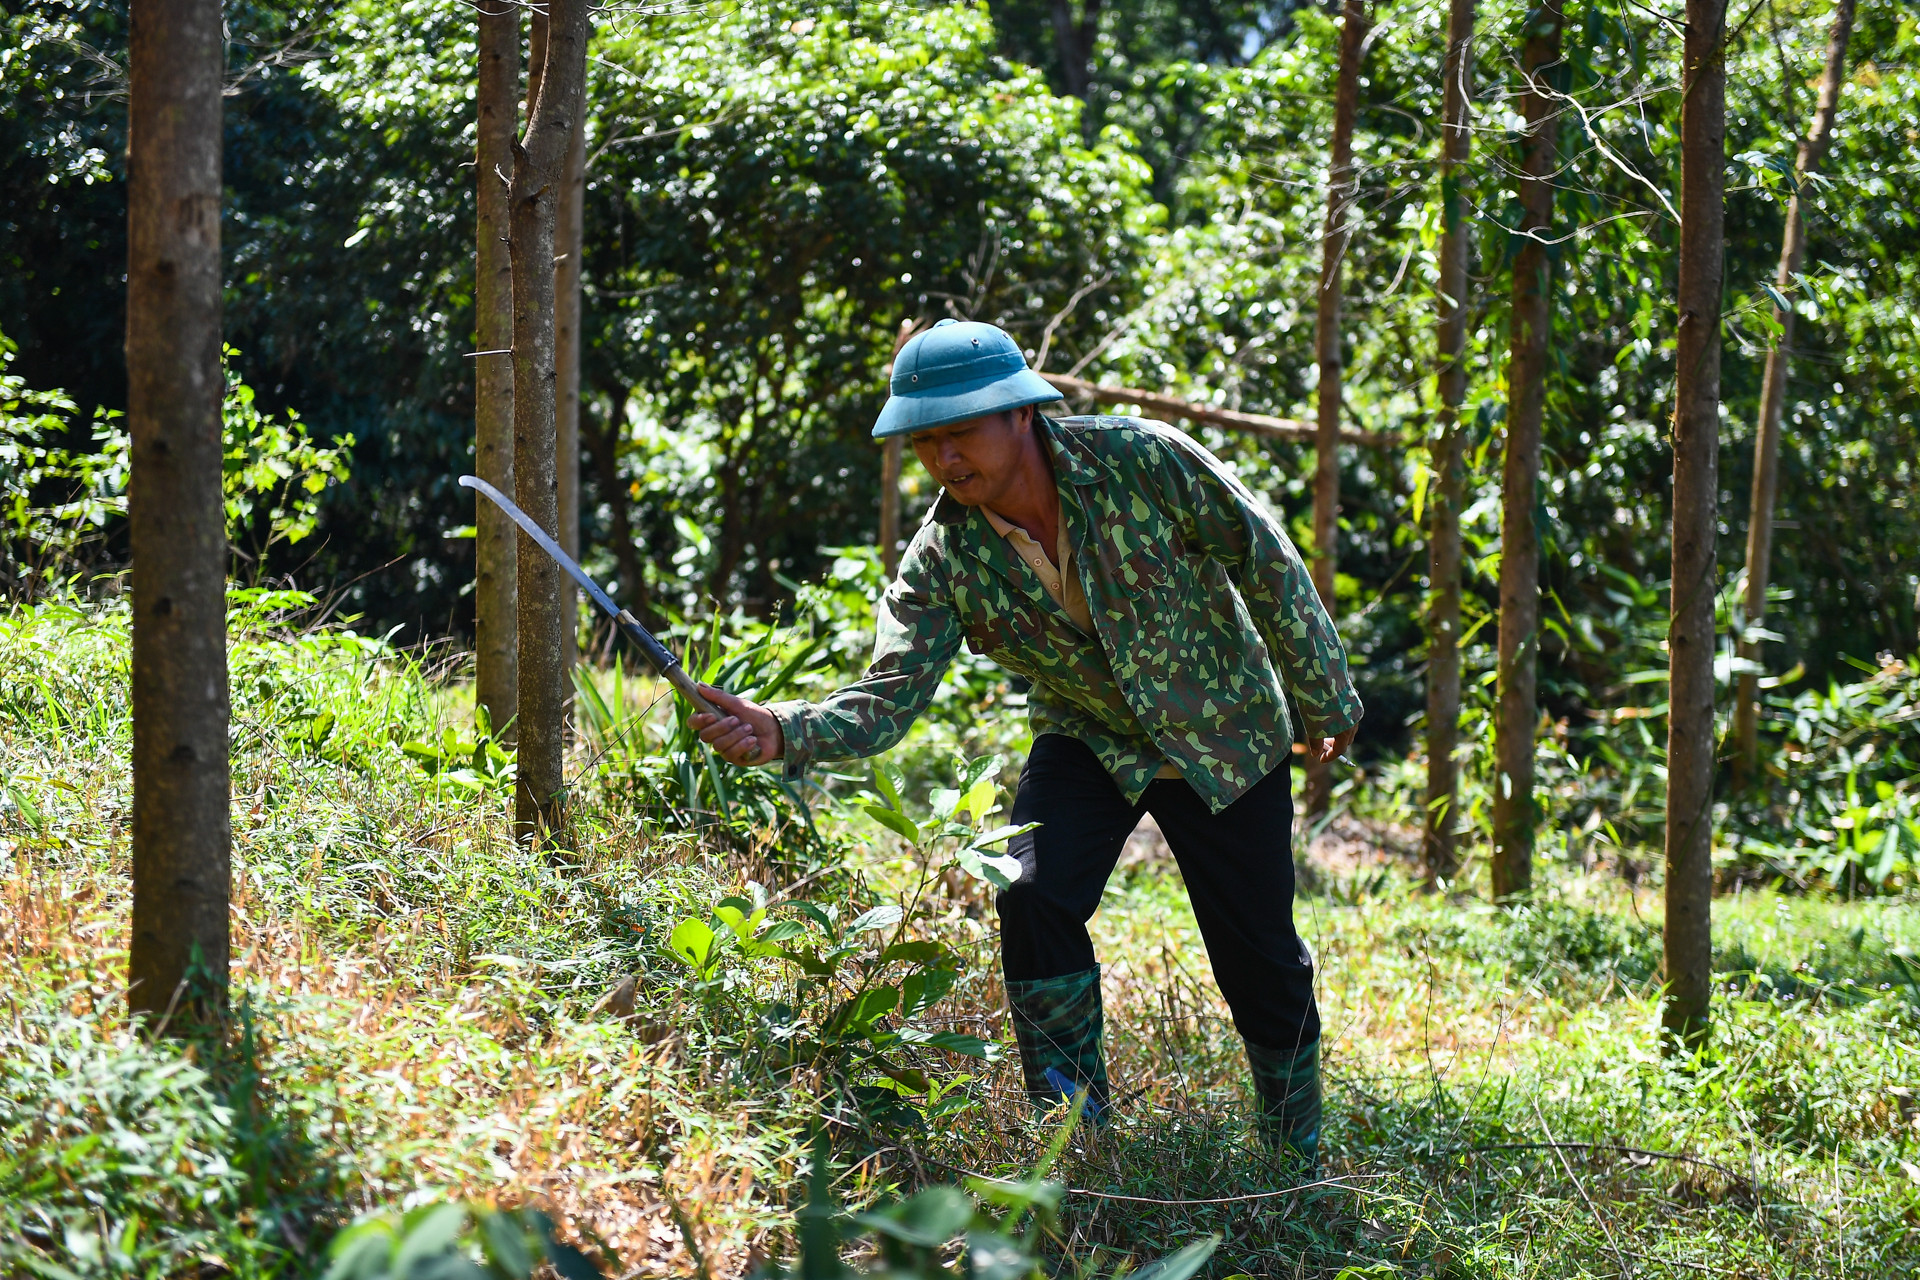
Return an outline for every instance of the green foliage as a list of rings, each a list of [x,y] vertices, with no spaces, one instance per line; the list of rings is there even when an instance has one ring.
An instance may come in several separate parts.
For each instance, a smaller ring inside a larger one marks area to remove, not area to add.
[[[333,1239],[325,1280],[529,1280],[544,1263],[565,1280],[595,1280],[604,1274],[586,1253],[556,1238],[554,1220],[538,1209],[503,1210],[482,1204],[432,1200],[401,1212],[390,1211],[365,1214]]]
[[[829,8],[763,0],[719,12],[688,13],[609,30],[596,71],[594,132],[606,148],[588,193],[602,227],[626,229],[588,252],[600,302],[588,377],[622,411],[612,425],[639,438],[622,448],[651,464],[653,437],[669,435],[672,464],[659,481],[637,473],[641,512],[662,538],[700,551],[655,589],[686,608],[711,595],[770,596],[776,572],[812,574],[824,530],[871,526],[874,463],[868,430],[884,395],[883,371],[900,321],[961,314],[1008,324],[1031,344],[1076,293],[1112,286],[1101,316],[1120,303],[1139,239],[1158,215],[1141,197],[1145,171],[1120,145],[1081,143],[1073,104],[1051,96],[1033,73],[995,58],[987,14],[975,6]],[[1069,316],[1061,323],[1091,345],[1091,316]],[[686,523],[708,530],[706,539],[686,538]]]
[[[772,1267],[756,1280],[842,1280],[860,1276],[912,1278],[916,1280],[1040,1280],[1058,1273],[1048,1265],[1046,1245],[1060,1236],[1058,1210],[1066,1187],[1046,1177],[1070,1138],[1079,1110],[1075,1107],[1037,1163],[1022,1179],[967,1178],[964,1189],[950,1185],[935,1185],[897,1203],[850,1215],[838,1212],[830,1172],[830,1148],[823,1131],[815,1137],[805,1206],[799,1212],[800,1255],[790,1267]],[[1209,1236],[1140,1268],[1113,1273],[1147,1280],[1188,1280],[1204,1267],[1220,1243],[1218,1236]],[[862,1269],[848,1266],[842,1258],[847,1223],[860,1228],[855,1241],[878,1252],[877,1265]],[[1097,1280],[1098,1272],[1086,1267],[1073,1273],[1081,1280]]]
[[[578,667],[571,672],[583,726],[594,748],[591,767],[596,777],[639,817],[669,830],[725,832],[744,841],[757,829],[794,835],[801,854],[818,853],[819,840],[808,805],[799,788],[773,769],[737,769],[718,758],[690,726],[691,708],[664,684],[631,676],[618,657],[605,674]],[[736,616],[725,620],[716,614],[707,628],[680,628],[683,666],[698,680],[762,702],[782,696],[815,665],[827,643]],[[654,714],[665,702],[665,716]]]
[[[953,989],[966,967],[962,958],[942,942],[908,938],[909,914],[899,905],[882,903],[847,920],[838,903],[800,899],[769,904],[752,885],[756,897],[723,897],[706,916],[680,919],[665,939],[665,948],[693,977],[689,990],[702,1000],[710,1030],[724,1042],[735,1039],[732,1028],[747,1028],[746,1043],[730,1046],[751,1051],[753,1067],[780,1076],[798,1072],[823,1073],[853,1096],[894,1117],[930,1123],[979,1106],[969,1075],[940,1079],[929,1049],[992,1063],[1002,1058],[1001,1046],[978,1036],[928,1025],[934,1006]]]
[[[1894,660],[1890,654],[1864,679],[1805,690],[1792,697],[1768,694],[1765,720],[1771,751],[1761,804],[1735,807],[1731,839],[1743,856],[1803,884],[1814,878],[1836,888],[1898,891],[1915,883],[1920,859],[1920,789],[1914,784],[1920,769],[1920,659]]]
[[[75,404],[62,393],[29,391],[20,377],[4,371],[14,358],[13,346],[0,334],[0,532],[1,569],[9,594],[24,595],[86,570],[125,521],[132,442],[120,414],[96,413],[90,448],[74,450],[62,442],[74,432]],[[348,478],[347,457],[355,441],[348,435],[331,448],[315,444],[298,414],[289,410],[282,421],[258,411],[254,392],[228,364],[222,410],[224,453],[222,485],[229,538],[237,554],[256,562],[279,542],[297,543],[314,531],[321,493]],[[224,354],[228,361],[238,354],[229,347]]]
[[[803,1070],[838,1080],[869,1117],[918,1128],[975,1109],[981,1102],[970,1075],[942,1080],[928,1052],[936,1050],[993,1064],[1004,1055],[1000,1045],[977,1035],[940,1027],[933,1010],[966,972],[967,962],[947,944],[909,932],[934,887],[959,872],[1004,888],[1018,866],[991,849],[1024,828],[990,826],[986,819],[996,811],[998,758],[957,762],[962,787],[935,790],[933,816],[918,824],[906,813],[896,776],[883,765],[874,771],[875,788],[852,805],[915,846],[915,874],[900,903],[883,902],[857,914],[833,900],[769,900],[759,885],[749,884],[753,897],[724,896],[705,915],[682,918],[665,937],[665,949],[689,972],[714,1034],[733,1044],[732,1028],[753,1028],[746,1043],[758,1068],[782,1075]]]

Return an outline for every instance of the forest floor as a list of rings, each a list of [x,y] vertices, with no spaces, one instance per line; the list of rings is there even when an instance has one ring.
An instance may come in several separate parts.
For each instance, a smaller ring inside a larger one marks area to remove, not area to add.
[[[736,1277],[790,1251],[793,1196],[810,1129],[827,1116],[842,1199],[858,1204],[968,1172],[1016,1173],[1034,1160],[1051,1130],[1020,1101],[1016,1065],[922,1048],[892,1093],[855,1052],[769,1068],[764,1048],[779,1027],[806,1018],[809,987],[766,959],[695,973],[662,946],[677,920],[718,920],[721,899],[807,900],[851,914],[899,902],[903,937],[942,944],[963,969],[923,1022],[1008,1042],[986,895],[947,875],[847,805],[817,812],[832,859],[804,862],[772,838],[662,833],[581,750],[573,856],[553,861],[513,846],[484,770],[443,767],[471,749],[461,692],[377,644],[342,635],[238,638],[234,651],[235,1035],[227,1047],[137,1038],[124,1021],[129,776],[124,614],[43,608],[0,618],[0,1001],[0,1272],[51,1276],[316,1273],[332,1229],[362,1210],[436,1192],[551,1206],[571,1232],[606,1242],[627,1276]],[[1329,1095],[1320,1185],[1297,1189],[1252,1140],[1245,1066],[1172,864],[1150,830],[1137,835],[1096,919],[1117,1107],[1108,1126],[1076,1133],[1054,1175],[1069,1186],[1056,1245],[1065,1269],[1154,1256],[1212,1231],[1224,1236],[1212,1276],[1894,1276],[1920,1268],[1920,935],[1913,901],[1741,892],[1715,901],[1716,1015],[1710,1054],[1679,1063],[1658,1052],[1659,890],[1600,871],[1544,864],[1530,904],[1499,910],[1474,895],[1471,874],[1452,896],[1420,894],[1401,831],[1342,820],[1304,854],[1296,920],[1317,955]],[[632,1014],[617,1018],[602,997],[625,974],[639,974]]]

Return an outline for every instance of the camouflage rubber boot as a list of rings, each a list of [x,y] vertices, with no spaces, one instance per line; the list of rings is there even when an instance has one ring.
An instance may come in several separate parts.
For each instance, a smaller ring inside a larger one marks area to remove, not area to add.
[[[1262,1141],[1277,1153],[1290,1153],[1304,1160],[1309,1169],[1315,1167],[1322,1110],[1318,1041],[1297,1050],[1284,1050],[1261,1047],[1248,1042],[1246,1047],[1259,1101],[1258,1128]]]
[[[1039,1105],[1052,1105],[1084,1086],[1089,1094],[1084,1108],[1089,1119],[1100,1120],[1108,1101],[1108,1082],[1102,1050],[1102,1008],[1098,966],[1090,970],[1054,978],[1005,983],[1028,1096]]]

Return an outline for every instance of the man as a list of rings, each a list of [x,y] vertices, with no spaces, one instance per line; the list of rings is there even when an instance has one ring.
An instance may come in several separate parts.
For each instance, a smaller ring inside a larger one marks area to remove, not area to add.
[[[1041,824],[1008,844],[1021,874],[997,899],[1004,977],[1028,1091],[1042,1101],[1085,1086],[1096,1108],[1107,1104],[1099,971],[1086,928],[1126,840],[1144,812],[1153,814],[1181,868],[1216,977],[1248,1049],[1267,1140],[1313,1159],[1319,1131],[1318,1021],[1310,955],[1292,925],[1290,722],[1281,676],[1292,689],[1313,758],[1328,762],[1347,749],[1362,713],[1338,637],[1288,536],[1209,452],[1160,423],[1113,417],[1046,419],[1033,410],[1059,394],[1027,366],[1013,338],[990,324],[945,320],[900,350],[875,438],[905,434],[943,490],[878,607],[876,656],[862,679],[821,701],[760,705],[707,688],[724,717],[696,716],[691,723],[724,758],[741,765],[782,761],[795,774],[811,760],[865,757],[893,747],[928,704],[962,642],[1030,681],[1029,712],[1034,740],[1013,805],[1012,822]]]

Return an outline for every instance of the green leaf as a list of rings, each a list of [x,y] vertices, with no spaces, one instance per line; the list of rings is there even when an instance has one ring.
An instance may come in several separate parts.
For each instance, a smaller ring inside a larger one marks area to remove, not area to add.
[[[921,965],[932,965],[953,959],[953,952],[943,944],[928,940],[913,940],[896,943],[886,949],[879,957],[877,963],[903,962]]]
[[[985,818],[994,805],[999,789],[998,784],[990,777],[975,782],[968,790],[959,807],[964,809],[977,821]]]
[[[814,949],[798,950],[778,948],[779,954],[797,965],[810,976],[832,978],[837,971],[837,963],[829,959],[824,959]]]
[[[1170,1255],[1150,1263],[1133,1273],[1131,1280],[1186,1280],[1198,1273],[1218,1247],[1220,1236],[1215,1234],[1193,1243]]]
[[[873,908],[855,919],[847,928],[848,937],[864,932],[889,928],[899,923],[904,918],[904,911],[900,906],[893,904],[885,904]]]
[[[947,1186],[936,1186],[923,1191],[904,1203],[880,1211],[852,1215],[853,1220],[880,1234],[923,1248],[932,1249],[941,1247],[962,1233],[974,1221],[975,1211],[972,1201],[959,1189]]]
[[[534,1261],[533,1252],[528,1248],[526,1232],[521,1222],[509,1213],[486,1211],[478,1214],[479,1236],[485,1253],[496,1269],[518,1280],[531,1275]]]
[[[935,1003],[952,988],[958,976],[956,971],[949,969],[931,969],[907,976],[901,984],[902,1002],[901,1010],[904,1017],[914,1017]]]
[[[688,918],[676,925],[669,937],[667,946],[670,951],[698,972],[704,973],[711,963],[716,935],[710,927],[700,920]]]
[[[447,1252],[467,1226],[468,1216],[465,1206],[454,1203],[440,1203],[409,1213],[405,1221],[404,1238],[392,1257],[389,1270],[397,1276],[406,1276],[418,1264],[435,1255]]]
[[[1009,889],[1021,874],[1021,868],[1017,858],[984,854],[976,848],[961,849],[955,856],[955,863],[970,876],[988,883],[1001,890]]]
[[[831,938],[835,936],[835,922],[837,918],[838,908],[832,905],[825,906],[804,900],[796,900],[786,904],[812,921]]]
[[[397,1239],[392,1223],[386,1215],[359,1220],[333,1238],[328,1251],[332,1260],[325,1280],[373,1280],[386,1274]]]
[[[759,934],[761,940],[768,943],[781,943],[806,934],[806,926],[799,921],[784,920],[774,922]]]
[[[1015,836],[1038,829],[1042,825],[1036,821],[1023,824],[1000,826],[976,837],[972,842],[977,849],[1001,843]]]
[[[935,1031],[912,1027],[901,1028],[898,1034],[902,1042],[920,1046],[939,1049],[990,1062],[999,1061],[1004,1051],[1000,1044],[970,1034],[943,1030]]]
[[[904,814],[895,810],[871,804],[862,806],[866,813],[876,821],[913,843],[918,844],[920,836],[918,827]]]
[[[875,1021],[891,1012],[899,1002],[899,991],[891,985],[869,989],[843,1004],[830,1020],[830,1025],[839,1030],[863,1035]]]
[[[901,779],[896,769],[881,761],[873,766],[873,777],[876,787],[895,812],[904,814],[904,805],[901,799]]]

